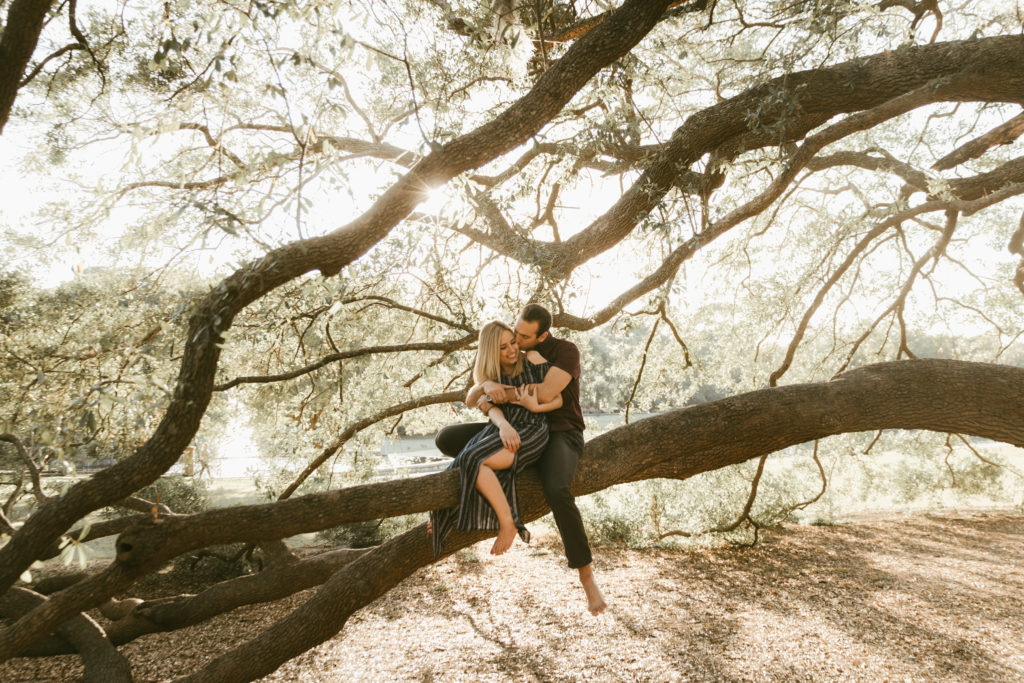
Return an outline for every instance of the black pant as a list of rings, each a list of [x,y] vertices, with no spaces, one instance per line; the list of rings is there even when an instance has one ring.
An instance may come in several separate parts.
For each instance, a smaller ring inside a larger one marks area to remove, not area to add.
[[[571,492],[571,486],[579,458],[583,451],[584,441],[582,432],[578,430],[551,432],[549,441],[540,460],[537,464],[546,500],[551,509],[562,540],[569,566],[576,569],[586,566],[592,561],[591,551],[580,513]],[[471,438],[486,426],[487,422],[447,425],[435,435],[435,444],[442,453],[450,457],[456,457]]]

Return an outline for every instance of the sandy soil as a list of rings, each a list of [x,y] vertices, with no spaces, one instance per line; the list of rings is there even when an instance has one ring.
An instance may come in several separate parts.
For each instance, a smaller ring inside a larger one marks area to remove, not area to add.
[[[354,616],[340,635],[281,667],[264,681],[852,681],[1024,681],[1024,517],[1007,512],[944,512],[897,519],[865,519],[837,526],[785,526],[770,532],[757,547],[684,551],[599,549],[594,564],[611,609],[597,620],[585,612],[582,593],[562,558],[556,537],[541,537],[528,547],[519,543],[503,558],[487,556],[488,541],[419,572],[375,604]],[[122,648],[140,681],[163,681],[196,669],[204,659],[227,649],[299,604],[306,593],[276,603],[239,610],[198,627],[144,638]],[[82,673],[75,656],[44,660],[19,659],[0,665],[0,681],[71,681]]]

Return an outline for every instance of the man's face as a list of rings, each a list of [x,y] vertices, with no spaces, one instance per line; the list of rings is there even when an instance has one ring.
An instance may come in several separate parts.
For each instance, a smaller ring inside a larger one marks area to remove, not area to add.
[[[519,317],[514,327],[519,348],[525,351],[533,350],[537,344],[543,341],[547,334],[546,332],[538,337],[537,332],[539,326],[539,322],[528,322]]]

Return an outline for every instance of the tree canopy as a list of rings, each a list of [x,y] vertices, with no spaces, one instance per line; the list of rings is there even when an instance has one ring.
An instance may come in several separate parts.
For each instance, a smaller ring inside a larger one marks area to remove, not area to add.
[[[1024,444],[1021,298],[1024,294],[1024,110],[1024,9],[1019,2],[672,2],[668,0],[475,2],[109,2],[96,5],[10,0],[0,41],[0,138],[25,181],[5,212],[1,300],[0,461],[15,477],[4,491],[0,561],[0,657],[79,651],[93,677],[126,680],[131,672],[114,647],[150,632],[181,628],[237,607],[320,586],[314,597],[276,625],[183,678],[251,681],[340,631],[349,616],[434,558],[421,527],[374,547],[295,558],[281,540],[343,524],[429,511],[456,501],[455,473],[341,487],[323,472],[325,464],[398,428],[423,434],[450,419],[468,384],[478,325],[538,300],[554,310],[556,329],[585,347],[584,400],[590,410],[664,411],[589,440],[576,482],[577,495],[644,478],[682,479],[836,434],[910,428]],[[252,415],[262,444],[302,463],[268,486],[273,503],[186,514],[136,496],[241,411]],[[215,585],[205,593],[134,605],[102,629],[84,615],[181,553],[223,543],[258,543],[265,557],[264,571]],[[118,556],[108,567],[52,593],[18,584],[19,577],[65,542],[118,534]],[[62,461],[96,470],[59,494],[43,490],[39,471]],[[546,512],[536,480],[526,476],[521,507],[530,519]],[[73,280],[48,288],[34,282],[56,261],[76,270]],[[83,527],[85,516],[112,505],[137,513]],[[457,533],[448,543],[451,553],[482,536]]]

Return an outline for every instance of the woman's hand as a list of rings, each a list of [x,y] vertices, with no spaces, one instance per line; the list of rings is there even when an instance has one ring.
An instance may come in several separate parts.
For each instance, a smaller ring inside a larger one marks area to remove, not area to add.
[[[521,442],[518,432],[507,422],[499,426],[499,433],[503,444],[510,452],[515,453],[520,446]]]
[[[516,396],[511,403],[521,406],[532,412],[537,412],[540,405],[536,393],[536,385],[526,385],[516,388]]]

